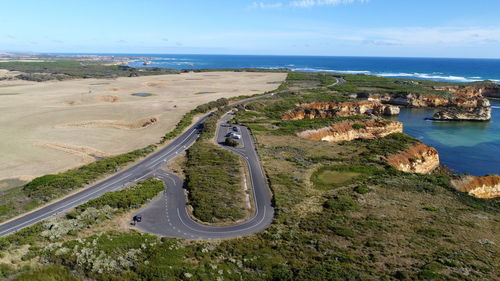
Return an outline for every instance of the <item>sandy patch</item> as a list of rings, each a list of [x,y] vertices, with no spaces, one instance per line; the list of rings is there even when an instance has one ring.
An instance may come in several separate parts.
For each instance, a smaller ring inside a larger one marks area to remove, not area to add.
[[[11,71],[3,69],[0,69],[0,79],[3,78],[13,78],[18,75],[22,74],[22,72],[16,71]]]
[[[202,73],[194,73],[110,79],[85,79],[62,81],[50,81],[38,83],[14,80],[8,81],[0,81],[0,154],[3,158],[0,162],[0,179],[18,178],[21,174],[25,177],[33,177],[77,167],[90,161],[90,157],[98,152],[107,155],[115,155],[143,147],[156,142],[167,132],[172,130],[183,115],[198,105],[220,98],[255,94],[252,90],[269,91],[279,86],[268,82],[283,81],[286,77],[286,73],[264,73],[255,77],[248,73],[240,72],[214,72],[212,77]],[[135,97],[133,93],[152,93],[147,97]],[[208,95],[193,95],[199,92],[215,92]],[[110,88],[117,88],[110,96]],[[17,95],[1,95],[15,92]],[[81,150],[82,146],[91,150]],[[148,123],[153,117],[157,119]],[[162,85],[157,87],[147,85]]]
[[[168,85],[168,83],[166,82],[147,82],[144,84],[148,87],[162,88]]]
[[[111,102],[111,103],[119,101],[119,97],[110,95],[107,95],[103,96],[95,97],[95,100],[99,102]]]
[[[57,126],[59,128],[67,128],[71,127],[84,128],[113,128],[125,130],[140,129],[146,128],[155,124],[159,121],[159,117],[157,116],[142,119],[132,122],[125,122],[117,120],[96,120],[65,124]]]
[[[37,142],[33,145],[39,146],[46,147],[72,154],[81,158],[83,163],[89,163],[93,162],[98,158],[106,157],[111,156],[106,153],[90,147],[70,145],[61,143],[49,142],[44,143],[42,142]]]

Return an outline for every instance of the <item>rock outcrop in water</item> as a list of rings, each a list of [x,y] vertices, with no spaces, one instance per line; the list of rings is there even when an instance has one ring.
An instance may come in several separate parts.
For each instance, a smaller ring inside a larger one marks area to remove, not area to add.
[[[309,130],[298,133],[298,136],[304,138],[312,140],[321,141],[334,142],[349,141],[357,139],[374,139],[383,137],[393,133],[402,133],[403,129],[403,123],[386,120],[370,120],[368,121],[359,121],[355,122],[349,121],[337,123],[325,128],[314,130]]]
[[[389,164],[398,170],[406,172],[424,174],[430,173],[434,170],[440,165],[439,156],[437,150],[423,143],[418,143],[413,145],[406,150],[401,152],[397,154],[390,155],[386,157]]]
[[[487,199],[500,197],[500,176],[496,175],[491,175],[483,177],[467,176],[463,176],[457,179],[452,180],[453,186],[458,190],[462,192],[466,192],[469,194],[478,198],[487,198]]]
[[[460,121],[487,121],[491,120],[491,103],[486,99],[477,102],[476,106],[468,107],[452,107],[439,111],[435,113],[432,119],[435,120]]]
[[[378,101],[356,101],[354,102],[342,102],[338,103],[334,102],[318,102],[299,104],[297,105],[298,109],[284,114],[282,118],[284,120],[300,120],[305,119],[328,118],[368,114],[379,115],[398,115],[400,111],[399,107],[383,104]]]

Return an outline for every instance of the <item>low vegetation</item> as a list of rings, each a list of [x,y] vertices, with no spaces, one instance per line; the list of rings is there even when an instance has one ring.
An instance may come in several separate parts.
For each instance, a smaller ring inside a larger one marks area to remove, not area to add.
[[[151,75],[181,73],[173,70],[158,68],[134,68],[126,66],[109,66],[104,64],[104,62],[89,62],[91,61],[80,62],[76,60],[59,60],[51,60],[43,62],[0,62],[0,69],[6,69],[12,71],[18,71],[23,73],[16,76],[19,79],[40,82],[50,80],[63,80],[79,78],[106,78],[127,77]]]
[[[345,186],[363,178],[364,177],[380,173],[379,169],[375,167],[369,166],[338,165],[336,166],[324,166],[315,171],[311,176],[311,180],[316,188],[324,190],[328,190],[342,186]]]
[[[192,124],[193,119],[196,115],[206,113],[214,109],[227,106],[229,101],[225,98],[219,98],[221,99],[204,104],[200,105],[194,109],[184,115],[180,121],[177,124],[174,130],[173,130],[168,133],[162,138],[161,143],[174,138],[181,134],[184,130]]]
[[[195,217],[205,222],[235,221],[245,216],[245,209],[243,204],[241,166],[239,157],[235,154],[229,151],[223,149],[208,141],[200,140],[189,149],[187,155],[187,161],[185,170],[186,178],[186,187],[189,193],[189,203],[193,208],[193,213]]]
[[[3,220],[7,219],[25,211],[35,208],[47,202],[65,195],[74,190],[80,188],[97,180],[108,174],[116,172],[125,165],[145,156],[154,151],[154,146],[148,146],[148,147],[123,154],[114,157],[106,158],[90,164],[58,174],[47,175],[36,178],[23,186],[1,191],[3,197],[0,197],[0,210],[6,209],[0,217]],[[9,206],[8,210],[2,206]]]
[[[77,238],[69,234],[51,240],[39,235],[46,226],[38,224],[0,240],[0,251],[10,257],[16,249],[28,249],[13,263],[0,267],[0,273],[9,278],[34,266],[34,275],[48,267],[53,267],[54,276],[65,276],[65,269],[83,280],[370,280],[498,280],[497,268],[500,263],[498,232],[500,208],[498,200],[478,199],[459,192],[450,186],[448,173],[442,169],[431,175],[406,174],[387,166],[381,159],[386,154],[403,149],[415,140],[399,133],[376,140],[339,143],[317,142],[296,137],[294,130],[275,133],[281,129],[270,109],[279,103],[286,104],[308,99],[313,95],[321,99],[334,99],[335,95],[345,97],[346,92],[337,87],[312,94],[310,90],[297,90],[321,79],[313,74],[302,74],[289,81],[288,87],[295,87],[296,93],[257,101],[240,108],[236,120],[252,129],[273,196],[275,215],[273,223],[267,230],[251,236],[227,240],[186,242],[129,231],[109,231],[97,234],[93,233]],[[225,167],[209,138],[196,143],[192,152],[204,166],[187,166],[195,176],[213,173],[205,168],[213,162],[216,167]],[[330,189],[333,179],[327,175],[325,188],[316,188],[310,181],[312,175],[319,170],[336,172],[349,177]],[[215,198],[221,194],[207,194],[206,198]]]

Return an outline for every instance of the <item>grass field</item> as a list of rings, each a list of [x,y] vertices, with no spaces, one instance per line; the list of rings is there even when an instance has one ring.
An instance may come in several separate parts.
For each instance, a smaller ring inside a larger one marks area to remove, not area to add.
[[[192,73],[109,79],[82,79],[63,81],[33,82],[16,80],[12,81],[0,81],[0,95],[2,99],[2,109],[0,113],[0,134],[2,138],[0,145],[0,153],[3,159],[0,163],[0,180],[11,179],[20,179],[26,181],[41,175],[58,172],[96,161],[101,158],[123,153],[158,142],[165,134],[175,129],[177,123],[186,114],[198,106],[218,99],[261,93],[275,89],[280,85],[269,83],[285,79],[285,73],[216,72],[210,73]],[[133,96],[134,93],[152,93],[147,97]],[[212,94],[196,95],[200,91],[214,92]],[[192,118],[188,118],[184,123],[189,124]],[[19,93],[13,96],[1,94]],[[182,126],[177,131],[186,128]]]

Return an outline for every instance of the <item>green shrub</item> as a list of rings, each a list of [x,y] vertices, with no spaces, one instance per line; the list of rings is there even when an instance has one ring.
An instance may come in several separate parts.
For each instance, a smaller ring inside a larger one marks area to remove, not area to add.
[[[23,273],[13,280],[16,281],[80,281],[81,279],[76,277],[72,274],[65,268],[61,266],[55,265],[48,265],[32,272]]]
[[[370,166],[344,165],[338,165],[334,166],[325,166],[318,169],[312,174],[311,179],[313,183],[315,188],[323,190],[328,190],[342,186],[345,186],[373,175],[381,173],[376,167]]]
[[[357,123],[356,123],[352,125],[352,128],[356,130],[365,129],[366,127],[365,125]]]
[[[235,147],[239,145],[238,141],[237,141],[231,137],[226,137],[224,144],[228,146]]]
[[[332,211],[344,212],[354,210],[355,210],[360,206],[351,198],[347,196],[343,195],[344,196],[334,196],[326,201],[324,204],[324,207]]]
[[[37,201],[37,203],[43,203],[49,201],[73,190],[79,188],[96,180],[100,177],[106,174],[116,172],[121,167],[129,163],[154,151],[154,146],[148,146],[148,147],[113,157],[103,159],[93,163],[55,175],[47,175],[36,178],[23,187],[24,192],[31,198]]]
[[[416,231],[416,233],[426,237],[429,238],[437,238],[441,237],[446,236],[445,232],[439,229],[434,228],[422,227],[423,228],[418,228]]]
[[[405,134],[401,133],[394,133],[382,138],[375,139],[371,140],[357,140],[352,143],[355,144],[363,144],[367,151],[361,155],[371,159],[375,156],[386,156],[398,153],[407,149],[412,145],[419,141]]]
[[[354,188],[354,191],[360,194],[365,194],[370,192],[371,191],[368,187],[367,185],[363,184],[359,185]]]
[[[195,216],[203,221],[210,222],[229,219],[232,220],[238,220],[244,216],[244,210],[242,206],[241,186],[242,180],[240,172],[241,165],[237,155],[221,148],[207,141],[200,140],[193,145],[187,152],[187,160],[185,172],[186,176],[186,186],[189,192],[189,204],[193,206],[193,211]]]
[[[226,107],[229,103],[228,99],[224,98],[219,98],[221,99],[197,106],[196,108],[185,114],[177,124],[174,130],[171,131],[164,136],[161,141],[162,143],[167,140],[172,139],[179,135],[183,131],[192,124],[192,120],[195,115],[200,114],[206,113],[216,108]],[[205,126],[206,124],[208,122],[205,122]]]
[[[138,208],[149,200],[156,196],[159,193],[164,190],[164,183],[157,179],[150,178],[139,182],[131,187],[122,190],[105,193],[105,194],[97,198],[91,200],[77,207],[78,212],[82,212],[91,207],[99,209],[105,206],[108,206],[124,211],[135,208]]]

